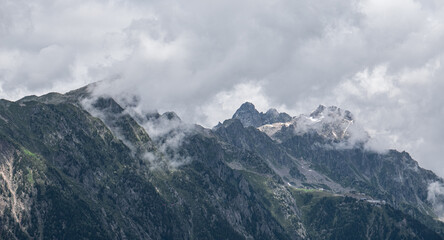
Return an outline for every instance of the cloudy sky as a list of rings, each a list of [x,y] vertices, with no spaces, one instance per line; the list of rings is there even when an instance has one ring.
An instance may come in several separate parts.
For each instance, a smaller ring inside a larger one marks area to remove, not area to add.
[[[302,0],[247,0],[243,1],[163,0],[159,1],[91,0],[1,0],[0,5],[0,98],[15,100],[29,94],[42,94],[49,91],[64,92],[97,81],[104,81],[107,85],[99,90],[115,96],[139,95],[141,109],[175,110],[186,121],[197,122],[209,127],[231,116],[237,107],[246,100],[253,102],[262,112],[271,106],[295,115],[313,111],[318,104],[335,105],[352,111],[358,120],[375,138],[388,147],[408,151],[421,165],[444,176],[444,158],[441,149],[444,144],[444,71],[441,63],[444,58],[444,5],[439,0],[334,0],[324,1]]]

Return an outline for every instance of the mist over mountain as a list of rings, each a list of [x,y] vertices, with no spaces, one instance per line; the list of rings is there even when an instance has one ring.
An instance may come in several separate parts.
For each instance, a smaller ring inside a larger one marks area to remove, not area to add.
[[[292,118],[286,113],[280,113],[275,109],[269,109],[266,113],[258,112],[253,104],[249,102],[245,102],[245,103],[241,105],[239,109],[235,112],[232,118],[235,119],[239,119],[245,127],[253,126],[254,127],[259,127],[266,124],[270,124],[280,122],[289,122]]]
[[[415,0],[393,1],[371,0],[342,0],[322,1],[267,0],[245,1],[225,0],[213,1],[191,0],[186,2],[179,0],[151,1],[107,0],[98,1],[84,0],[1,0],[0,5],[0,97],[15,101],[29,95],[40,95],[50,92],[66,92],[97,81],[111,82],[99,90],[117,101],[124,95],[137,95],[140,108],[145,110],[174,111],[186,122],[197,123],[209,128],[232,116],[243,102],[251,102],[264,114],[271,107],[294,116],[313,111],[317,105],[334,106],[351,111],[355,117],[378,142],[373,144],[374,148],[394,148],[407,151],[425,167],[444,177],[444,166],[441,153],[444,142],[444,109],[442,105],[444,84],[444,46],[442,39],[444,32],[444,5],[436,0]]]
[[[355,120],[352,113],[335,106],[320,106],[311,113],[294,116],[271,109],[264,113],[258,112],[252,102],[243,103],[231,119],[227,119],[211,129],[185,122],[174,112],[143,112],[137,106],[137,98],[120,103],[108,96],[93,94],[94,84],[65,94],[51,93],[41,96],[29,96],[16,101],[0,100],[0,226],[0,238],[5,239],[444,239],[443,211],[444,181],[431,171],[423,168],[407,153],[394,150],[378,151],[368,147],[370,137]]]

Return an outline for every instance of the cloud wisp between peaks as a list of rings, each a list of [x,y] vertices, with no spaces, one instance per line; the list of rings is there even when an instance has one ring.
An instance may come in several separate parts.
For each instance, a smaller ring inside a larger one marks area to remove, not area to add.
[[[70,0],[29,1],[19,0],[2,0],[0,4],[0,97],[14,100],[29,94],[40,94],[50,91],[64,92],[100,80],[109,82],[96,90],[117,98],[129,95],[137,95],[139,100],[138,108],[148,112],[156,109],[161,112],[174,111],[186,122],[196,122],[210,127],[231,116],[239,105],[247,100],[255,103],[262,112],[273,106],[294,115],[311,112],[318,104],[334,105],[351,111],[364,128],[385,146],[411,152],[423,167],[436,170],[439,175],[444,176],[441,147],[444,143],[442,122],[444,118],[443,71],[441,64],[444,58],[444,6],[435,0],[335,0],[326,2],[279,0],[234,1],[170,0],[131,1],[117,0],[100,1]]]

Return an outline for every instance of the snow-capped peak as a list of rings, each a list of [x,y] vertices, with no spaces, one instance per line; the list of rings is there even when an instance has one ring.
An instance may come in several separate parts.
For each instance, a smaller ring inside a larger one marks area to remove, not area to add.
[[[310,117],[314,119],[326,118],[343,119],[349,121],[353,121],[353,116],[350,111],[346,110],[344,110],[335,106],[332,106],[326,107],[323,105],[319,105],[317,109],[310,114]]]
[[[335,106],[331,106],[327,107],[323,105],[319,105],[317,109],[308,115],[302,114],[296,117],[293,117],[291,121],[282,123],[266,124],[257,128],[271,137],[273,137],[282,130],[288,131],[290,128],[293,134],[300,135],[311,132],[315,132],[320,135],[328,139],[337,140],[348,139],[354,136],[365,139],[367,134],[359,125],[355,124],[354,118],[350,111],[339,108]]]

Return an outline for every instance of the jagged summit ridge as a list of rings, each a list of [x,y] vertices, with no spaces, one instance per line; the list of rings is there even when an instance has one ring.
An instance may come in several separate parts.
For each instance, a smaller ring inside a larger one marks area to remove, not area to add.
[[[139,112],[130,104],[122,104],[109,97],[95,97],[89,102],[84,99],[86,92],[82,90],[63,94],[52,93],[39,97],[29,97],[16,102],[0,101],[0,223],[0,239],[246,239],[341,239],[349,237],[355,239],[442,239],[444,226],[435,219],[434,209],[440,210],[443,180],[431,172],[421,168],[408,154],[395,151],[380,153],[368,151],[364,148],[336,148],[327,142],[321,137],[309,134],[295,135],[296,129],[301,129],[305,120],[310,128],[326,126],[326,133],[331,132],[335,123],[351,123],[346,132],[355,126],[353,118],[344,111],[334,107],[320,107],[313,113],[268,124],[284,115],[273,108],[260,114],[251,103],[245,105],[238,117],[253,113],[265,126],[283,124],[278,133],[288,133],[289,138],[275,141],[255,127],[245,127],[239,119],[228,119],[214,129],[183,125],[176,113],[168,112],[163,114]]]
[[[356,124],[352,113],[335,106],[329,106],[319,105],[314,111],[309,114],[303,114],[293,117],[286,113],[281,113],[273,108],[264,113],[257,111],[253,104],[249,102],[246,102],[236,111],[232,118],[240,120],[245,127],[252,126],[257,128],[271,137],[276,139],[276,136],[285,131],[287,136],[290,131],[290,135],[302,135],[309,132],[315,132],[326,139],[337,140],[347,139],[351,137],[352,133],[365,141],[368,137],[368,135],[363,128]]]
[[[320,135],[330,139],[339,139],[350,138],[352,134],[363,136],[367,135],[361,127],[355,123],[354,117],[350,111],[341,109],[341,108],[335,106],[331,106],[327,107],[323,105],[319,105],[317,109],[311,113],[308,118],[312,121],[303,121],[299,123],[308,123],[305,127],[311,128],[316,131]],[[301,115],[298,119],[302,119],[306,116]]]
[[[270,124],[278,122],[287,122],[291,120],[291,116],[286,113],[280,113],[274,108],[270,109],[265,113],[257,111],[254,105],[249,102],[244,102],[240,107],[234,114],[232,118],[235,119],[239,119],[246,128],[250,126],[257,127],[261,126],[265,124]]]
[[[327,107],[323,105],[319,105],[317,109],[310,114],[309,116],[317,119],[326,117],[335,118],[342,118],[348,121],[353,121],[354,119],[352,114],[350,111],[341,109],[341,108],[335,106],[331,106]]]

